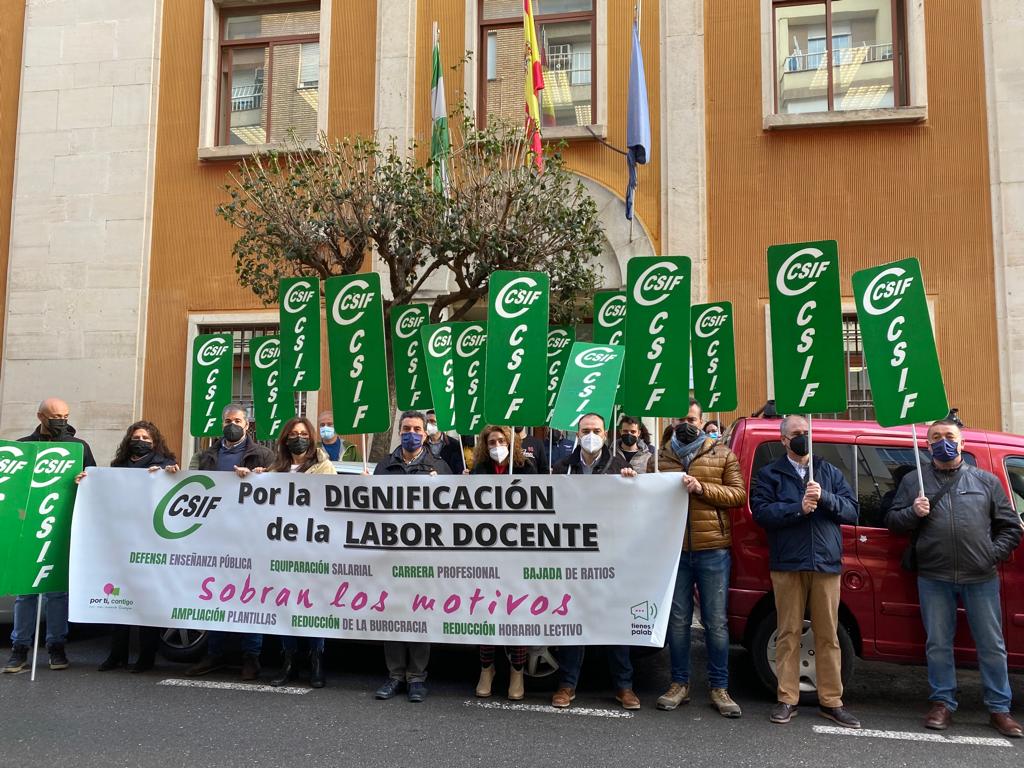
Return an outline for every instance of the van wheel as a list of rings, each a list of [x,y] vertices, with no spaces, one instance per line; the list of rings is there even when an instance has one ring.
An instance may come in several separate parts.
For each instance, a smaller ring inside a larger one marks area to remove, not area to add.
[[[170,628],[161,629],[159,648],[160,653],[167,661],[182,663],[194,663],[200,660],[206,651],[207,639],[207,634],[205,630]]]
[[[764,689],[774,697],[777,691],[776,662],[777,616],[774,610],[763,618],[754,632],[751,649],[753,663],[759,679]],[[800,648],[800,692],[802,704],[817,704],[817,681],[815,659],[814,637],[810,621],[804,619]],[[855,652],[851,637],[844,625],[840,622],[836,631],[841,652],[841,679],[845,689],[852,675]]]

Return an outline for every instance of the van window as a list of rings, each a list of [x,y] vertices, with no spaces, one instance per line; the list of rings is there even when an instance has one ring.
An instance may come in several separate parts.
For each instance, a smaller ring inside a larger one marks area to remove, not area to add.
[[[854,448],[853,444],[832,443],[813,441],[812,448],[815,456],[826,460],[841,470],[845,478],[852,488],[854,487]],[[784,446],[777,439],[760,444],[755,451],[751,473],[751,482],[761,468],[786,454]]]
[[[915,472],[915,462],[912,447],[859,445],[858,449],[857,488],[860,510],[859,525],[884,529],[886,515],[895,497],[897,488],[904,477]],[[965,452],[963,456],[966,463],[976,466],[977,460],[973,454]],[[930,461],[930,457],[924,450],[920,451],[922,466]],[[1024,459],[1020,470],[1024,473]]]
[[[1024,457],[1007,457],[1004,464],[1011,491],[1010,499],[1016,511],[1020,514],[1024,508]]]

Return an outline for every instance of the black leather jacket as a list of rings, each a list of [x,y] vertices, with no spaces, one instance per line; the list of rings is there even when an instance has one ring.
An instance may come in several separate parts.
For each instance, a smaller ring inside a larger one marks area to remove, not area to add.
[[[946,482],[959,474],[959,481],[931,508],[929,516],[918,518],[912,507],[919,490],[916,472],[909,473],[901,482],[891,509],[886,518],[887,527],[894,532],[917,531],[916,551],[919,575],[926,578],[964,584],[985,582],[997,576],[997,566],[1016,549],[1022,538],[1021,518],[1013,509],[1005,492],[995,475],[962,462],[958,469],[950,471],[937,470],[932,463],[922,467],[925,496],[934,497]]]

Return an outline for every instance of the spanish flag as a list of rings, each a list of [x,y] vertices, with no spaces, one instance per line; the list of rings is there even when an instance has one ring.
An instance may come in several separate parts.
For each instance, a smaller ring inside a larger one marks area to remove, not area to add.
[[[534,161],[539,171],[543,171],[543,159],[540,128],[541,124],[540,102],[541,92],[544,88],[544,81],[531,0],[524,0],[524,15],[525,69],[524,88],[526,119],[526,133],[531,145]]]

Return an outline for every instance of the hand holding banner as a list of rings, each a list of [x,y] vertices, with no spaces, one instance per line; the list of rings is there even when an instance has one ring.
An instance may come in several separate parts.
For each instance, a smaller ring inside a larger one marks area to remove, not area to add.
[[[847,409],[846,361],[844,356],[838,249],[836,241],[826,241],[769,246],[767,253],[769,286],[774,397],[780,414],[803,414],[841,412]]]
[[[374,272],[329,278],[325,283],[328,309],[327,325],[331,368],[332,398],[335,427],[339,433],[362,434],[385,431],[390,427],[392,417],[389,399],[380,274]]]
[[[486,351],[484,417],[491,424],[538,426],[545,423],[547,412],[546,383],[547,338],[549,313],[549,278],[545,273],[496,271],[491,275],[489,284],[488,337]]]
[[[694,396],[706,411],[733,411],[738,405],[732,302],[717,303],[694,305],[691,309],[692,327],[692,349]]]
[[[191,373],[191,391],[190,432],[193,437],[216,437],[221,435],[221,410],[232,401],[233,339],[231,333],[198,335],[194,340]]]
[[[429,317],[429,308],[427,304],[398,305],[391,308],[392,346],[397,406],[400,411],[429,409],[431,405],[429,386],[427,380],[420,330],[427,322]]]
[[[320,283],[317,277],[282,278],[279,288],[280,333],[281,343],[281,370],[285,389],[293,392],[318,390],[320,385]]]
[[[271,336],[258,336],[249,340],[249,353],[251,364],[251,377],[253,392],[253,406],[257,440],[276,440],[284,423],[295,416],[295,402],[293,394],[283,383],[280,374],[281,352],[281,341],[279,337]]]
[[[623,400],[626,412],[634,416],[676,417],[685,412],[689,397],[689,371],[691,263],[689,257],[633,257],[627,263],[627,305],[624,334],[626,353]]]
[[[883,427],[910,424],[944,418],[949,409],[936,347],[919,261],[914,257],[855,272],[852,279],[865,358],[868,369],[876,419]]]
[[[553,428],[569,431],[576,430],[580,418],[587,413],[596,413],[602,416],[606,425],[610,424],[623,360],[623,347],[616,345],[602,345],[577,342],[572,347],[570,360],[562,379],[551,422]]]

